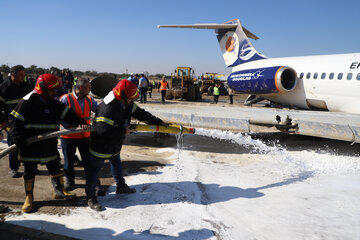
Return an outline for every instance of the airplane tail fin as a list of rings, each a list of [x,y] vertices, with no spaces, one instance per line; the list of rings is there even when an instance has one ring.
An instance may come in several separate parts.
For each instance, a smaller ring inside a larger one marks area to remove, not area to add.
[[[243,27],[238,19],[234,19],[222,24],[203,24],[181,25],[160,25],[157,27],[178,28],[185,28],[208,29],[214,29],[224,58],[225,64],[229,67],[233,67],[238,65],[244,63],[256,60],[265,59],[266,57],[255,50],[248,38],[248,37],[255,40],[259,38]]]

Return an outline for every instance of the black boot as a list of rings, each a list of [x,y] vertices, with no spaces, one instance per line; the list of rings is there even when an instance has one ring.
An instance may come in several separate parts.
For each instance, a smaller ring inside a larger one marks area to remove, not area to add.
[[[129,187],[125,182],[125,180],[121,179],[123,180],[118,180],[117,184],[116,193],[116,194],[131,193],[136,193],[136,189],[132,188]]]
[[[102,206],[99,203],[96,197],[95,196],[87,198],[87,202],[89,207],[91,207],[89,208],[96,211],[100,211],[102,210]]]
[[[65,199],[67,200],[76,198],[76,194],[71,193],[66,191],[64,188],[64,185],[63,176],[61,172],[60,174],[51,176],[51,181],[54,188],[55,194],[54,198],[57,199]]]
[[[75,189],[75,181],[73,180],[71,180],[67,178],[66,179],[64,186],[64,189],[67,191],[71,191]]]

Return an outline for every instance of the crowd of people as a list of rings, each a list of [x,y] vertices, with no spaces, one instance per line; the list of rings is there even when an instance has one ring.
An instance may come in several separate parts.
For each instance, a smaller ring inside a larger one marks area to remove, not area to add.
[[[89,79],[81,78],[77,81],[73,91],[71,90],[74,80],[70,73],[66,73],[62,76],[48,73],[38,76],[33,87],[30,82],[25,81],[25,69],[21,64],[11,68],[11,76],[0,84],[0,128],[7,131],[7,142],[9,146],[15,144],[19,150],[9,154],[10,175],[15,178],[24,177],[25,199],[22,209],[23,212],[28,213],[32,212],[34,199],[33,190],[38,164],[45,165],[50,175],[55,199],[73,199],[77,196],[71,192],[75,187],[74,163],[76,159],[75,150],[79,149],[86,179],[85,192],[88,205],[92,210],[101,211],[102,207],[97,200],[97,196],[106,194],[101,187],[98,175],[104,164],[104,160],[110,160],[111,172],[116,184],[116,194],[135,193],[135,189],[128,186],[123,176],[120,157],[120,153],[124,139],[130,132],[130,123],[131,117],[156,125],[168,125],[167,123],[141,108],[134,102],[139,96],[139,86],[142,97],[142,102],[146,103],[146,91],[149,91],[149,82],[143,74],[139,82],[128,80],[122,80],[110,91],[100,105],[89,95],[90,87]],[[61,145],[64,158],[64,168],[62,172],[60,165],[60,155],[57,148],[57,137],[29,144],[26,139],[43,134],[59,130],[60,126],[66,128],[80,127],[82,132],[61,136]],[[95,115],[91,128],[91,111]],[[24,167],[24,172],[19,172],[21,162]],[[63,93],[59,100],[59,91]],[[65,182],[63,177],[63,171],[65,176]]]
[[[51,73],[59,77],[60,77],[62,84],[62,88],[57,91],[59,93],[66,93],[70,92],[74,85],[76,85],[77,77],[74,77],[70,70],[66,71],[64,71],[53,73]],[[32,74],[26,74],[24,78],[24,82],[29,84],[33,89],[35,86],[36,81],[41,74],[34,75]],[[6,79],[0,71],[0,85]],[[8,75],[7,79],[11,80],[11,73],[12,75],[11,71]]]
[[[139,88],[140,92],[140,103],[146,103],[147,101],[147,93],[149,94],[149,98],[152,98],[152,90],[155,89],[160,89],[161,85],[161,81],[160,83],[156,82],[153,80],[150,82],[148,78],[145,74],[141,73],[139,77],[139,74],[135,74],[131,73],[128,79],[128,80],[132,82]],[[165,79],[165,77],[162,78]],[[140,76],[140,80],[139,78]]]

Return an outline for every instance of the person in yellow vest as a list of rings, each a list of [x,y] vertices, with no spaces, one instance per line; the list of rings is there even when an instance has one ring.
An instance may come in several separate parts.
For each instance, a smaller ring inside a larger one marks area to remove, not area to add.
[[[64,157],[64,172],[66,179],[65,183],[64,188],[68,191],[75,189],[75,181],[74,162],[77,157],[75,154],[77,149],[79,150],[86,175],[87,171],[89,156],[89,142],[90,132],[84,132],[82,133],[78,133],[67,135],[61,136],[61,144]],[[73,92],[63,95],[59,100],[70,107],[81,117],[90,125],[91,123],[90,117],[91,111],[96,112],[98,105],[96,101],[92,97],[88,95],[91,89],[90,83],[88,79],[84,78],[80,78],[77,83]],[[62,121],[62,126],[66,128],[74,127]]]
[[[220,85],[217,83],[216,83],[213,90],[214,100],[215,104],[219,103],[218,102],[219,97],[220,93]]]
[[[78,79],[79,78],[75,76],[74,79],[74,81],[73,85],[76,86]]]
[[[167,89],[169,89],[168,83],[165,78],[165,76],[163,76],[161,82],[160,80],[159,90],[160,88],[162,98],[162,102],[165,102],[165,98]]]

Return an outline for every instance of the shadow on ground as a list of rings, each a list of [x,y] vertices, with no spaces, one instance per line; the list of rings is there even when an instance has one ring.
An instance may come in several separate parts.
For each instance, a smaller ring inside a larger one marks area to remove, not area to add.
[[[24,239],[31,240],[43,240],[54,239],[59,240],[82,239],[88,239],[90,235],[92,239],[159,239],[180,240],[195,239],[199,240],[208,239],[215,235],[212,230],[203,228],[201,229],[191,229],[178,233],[178,236],[172,236],[164,234],[157,234],[151,233],[151,229],[140,232],[137,232],[132,229],[126,230],[118,234],[110,229],[97,227],[77,230],[68,228],[62,224],[40,220],[19,220],[15,221],[9,221],[4,223],[0,223],[1,239],[12,240]],[[41,231],[35,229],[45,229],[50,232]],[[31,228],[20,226],[18,225],[25,225],[31,227]],[[58,234],[65,234],[68,236],[62,235]]]
[[[313,176],[313,172],[303,172],[297,176],[286,179],[282,181],[269,184],[255,188],[242,188],[231,186],[224,186],[217,184],[206,184],[199,182],[186,181],[178,182],[173,182],[157,183],[157,182],[135,185],[131,186],[136,188],[137,194],[119,195],[114,194],[115,190],[115,186],[110,186],[109,190],[110,194],[99,199],[103,207],[116,208],[127,208],[132,206],[145,205],[171,204],[181,202],[203,205],[207,205],[239,198],[249,198],[247,199],[257,198],[265,196],[265,194],[259,191],[261,190],[278,187],[302,182]]]

